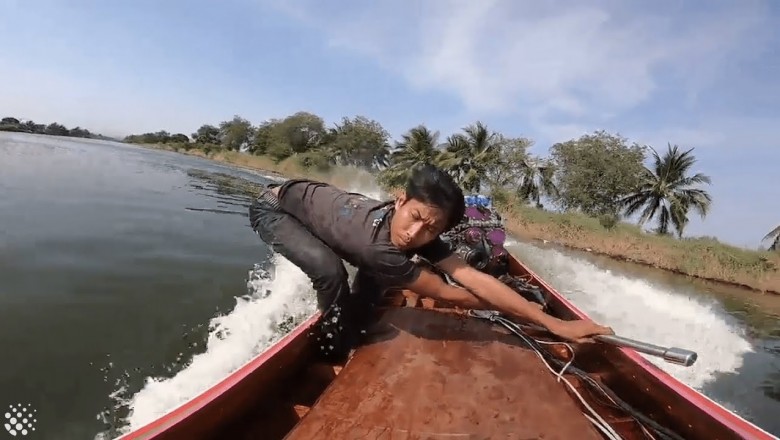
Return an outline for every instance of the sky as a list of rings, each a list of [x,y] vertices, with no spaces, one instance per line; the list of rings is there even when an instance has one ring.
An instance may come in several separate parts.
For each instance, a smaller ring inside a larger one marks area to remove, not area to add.
[[[694,215],[685,235],[711,235],[736,245],[756,248],[764,235],[780,223],[780,149],[776,145],[780,114],[780,4],[768,0],[627,2],[622,0],[566,1],[432,0],[324,1],[312,0],[58,0],[3,0],[0,28],[0,114],[44,122],[56,121],[112,136],[161,130],[191,134],[203,123],[216,124],[237,114],[255,123],[303,110],[319,114],[330,125],[344,116],[364,115],[381,122],[395,138],[422,122],[445,137],[478,120],[507,135],[533,138],[533,153],[547,156],[550,145],[602,129],[663,151],[669,143],[693,150],[698,159],[694,170],[712,176],[713,209],[704,221]]]

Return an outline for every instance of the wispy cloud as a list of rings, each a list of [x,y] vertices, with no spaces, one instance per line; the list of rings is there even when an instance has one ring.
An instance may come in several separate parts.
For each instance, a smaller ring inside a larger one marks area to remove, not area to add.
[[[332,45],[373,57],[378,63],[403,75],[413,87],[443,91],[458,96],[471,112],[485,114],[524,113],[538,124],[552,124],[556,119],[569,118],[604,121],[650,100],[657,93],[666,93],[670,87],[694,100],[698,93],[720,80],[730,64],[757,56],[766,38],[767,11],[763,4],[754,2],[710,3],[708,7],[681,11],[671,1],[636,10],[636,3],[606,1],[585,3],[579,2],[452,1],[410,2],[389,1],[351,4],[349,9],[337,8],[310,0],[285,3],[284,9],[310,25],[319,27]]]

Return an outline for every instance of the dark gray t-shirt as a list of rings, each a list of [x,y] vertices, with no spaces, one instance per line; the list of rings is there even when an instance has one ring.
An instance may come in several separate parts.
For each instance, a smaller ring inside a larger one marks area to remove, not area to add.
[[[390,221],[394,212],[394,203],[378,201],[357,193],[347,192],[325,183],[308,180],[291,180],[284,183],[279,190],[280,208],[297,219],[344,260],[373,276],[385,287],[403,287],[416,280],[421,270],[410,258],[414,253],[435,264],[452,254],[449,248],[439,237],[423,247],[407,252],[401,251],[390,242]]]

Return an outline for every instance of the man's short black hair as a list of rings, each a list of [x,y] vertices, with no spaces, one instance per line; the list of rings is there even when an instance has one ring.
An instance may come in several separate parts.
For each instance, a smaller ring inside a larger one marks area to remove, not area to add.
[[[465,203],[463,193],[461,189],[449,174],[432,164],[425,164],[412,170],[405,189],[407,197],[439,208],[447,214],[447,221],[444,231],[448,231],[457,225],[463,218],[465,211]]]

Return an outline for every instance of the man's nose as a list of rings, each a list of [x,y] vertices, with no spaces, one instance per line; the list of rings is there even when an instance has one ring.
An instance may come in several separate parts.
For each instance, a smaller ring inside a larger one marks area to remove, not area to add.
[[[414,223],[410,226],[409,231],[409,235],[411,239],[413,239],[417,237],[421,231],[422,227],[421,223]]]

